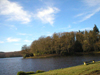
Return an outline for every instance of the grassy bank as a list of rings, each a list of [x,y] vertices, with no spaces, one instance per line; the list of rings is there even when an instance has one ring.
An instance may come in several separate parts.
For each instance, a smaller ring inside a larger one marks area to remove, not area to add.
[[[92,63],[88,65],[81,65],[72,67],[66,68],[61,69],[53,70],[46,72],[34,74],[28,74],[31,75],[99,75],[100,73],[100,61],[97,61],[99,62],[95,62],[93,65]]]

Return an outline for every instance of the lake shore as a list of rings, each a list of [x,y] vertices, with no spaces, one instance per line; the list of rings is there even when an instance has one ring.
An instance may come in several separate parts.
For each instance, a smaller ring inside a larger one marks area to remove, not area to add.
[[[59,69],[49,71],[41,73],[31,74],[27,74],[30,75],[99,75],[100,73],[100,61],[97,62],[93,63],[95,64],[91,63],[87,65],[80,65],[72,67]]]
[[[60,57],[62,55],[56,54],[45,54],[43,55],[30,57],[25,57],[28,58],[35,58],[33,59],[41,58],[45,58],[56,57]]]
[[[56,57],[69,56],[76,56],[89,55],[99,55],[100,54],[100,50],[99,52],[81,52],[71,53],[66,55],[54,54],[46,54],[38,56],[28,57],[25,58],[31,58],[35,59],[40,58],[45,58]]]

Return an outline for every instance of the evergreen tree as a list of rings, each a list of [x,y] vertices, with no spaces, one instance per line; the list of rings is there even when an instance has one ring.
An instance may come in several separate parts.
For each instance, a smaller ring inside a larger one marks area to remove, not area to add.
[[[95,24],[94,25],[93,31],[96,33],[100,31],[99,30]]]

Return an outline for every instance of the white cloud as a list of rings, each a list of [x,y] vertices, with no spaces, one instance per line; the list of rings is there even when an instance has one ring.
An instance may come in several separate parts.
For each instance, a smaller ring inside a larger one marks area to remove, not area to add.
[[[17,3],[8,1],[9,0],[0,0],[0,15],[4,15],[9,18],[7,19],[10,20],[15,20],[23,22],[21,23],[26,23],[30,22],[30,18],[32,16],[28,14],[26,10],[25,12],[22,8],[24,8]]]
[[[0,43],[4,43],[4,41],[0,41]]]
[[[29,40],[23,40],[26,42],[32,42]]]
[[[55,17],[55,13],[59,12],[60,10],[58,8],[54,7],[47,7],[46,9],[42,9],[44,8],[38,9],[37,15],[36,13],[34,17],[39,19],[44,23],[51,23],[49,24],[53,25]]]
[[[19,43],[15,43],[14,45],[21,45]]]
[[[49,33],[48,31],[46,35],[48,36],[52,36],[54,34],[50,32]]]
[[[86,9],[85,12],[83,12],[79,14],[78,14],[75,16],[73,16],[77,18],[78,17],[82,18],[81,19],[81,20],[77,22],[82,22],[90,18],[96,14],[96,13],[100,11],[100,0],[82,0],[82,2],[86,5],[84,6],[88,6],[84,9]]]
[[[71,28],[71,25],[68,25],[68,28]]]
[[[100,11],[100,7],[96,9],[91,13],[86,15],[85,15],[82,20],[78,21],[81,22],[82,22],[90,18],[98,12]]]
[[[67,30],[71,28],[71,25],[66,26],[68,27],[61,28],[58,30]]]
[[[20,33],[16,34],[19,35],[27,35],[31,36],[32,34]]]
[[[14,25],[4,25],[10,27],[10,29],[14,29],[17,30],[17,27]]]
[[[17,42],[21,40],[20,38],[13,38],[9,37],[8,39],[7,37],[7,42]]]
[[[83,31],[86,30],[91,30],[93,29],[89,27],[87,28],[79,29]]]
[[[84,13],[81,13],[74,16],[75,17],[79,17],[84,15]]]
[[[18,35],[26,35],[26,33],[18,33]]]
[[[92,7],[96,6],[100,6],[100,0],[83,0],[83,1],[87,6]]]

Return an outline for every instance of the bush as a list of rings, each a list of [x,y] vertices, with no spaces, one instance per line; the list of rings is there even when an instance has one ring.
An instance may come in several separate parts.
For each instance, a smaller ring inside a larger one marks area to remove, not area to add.
[[[22,71],[20,71],[16,74],[19,75],[26,75],[26,73]]]
[[[22,57],[25,58],[27,57],[26,54]]]
[[[30,53],[26,54],[22,57],[24,58],[28,57],[32,57],[33,55],[33,53],[28,54]]]
[[[26,72],[26,74],[35,74],[35,72],[33,71],[29,71],[31,72]]]
[[[68,54],[67,51],[61,51],[60,54],[63,55],[67,55]]]
[[[33,55],[34,57],[33,53],[28,54],[32,57]]]
[[[41,70],[37,70],[36,73],[41,73],[46,71]]]

